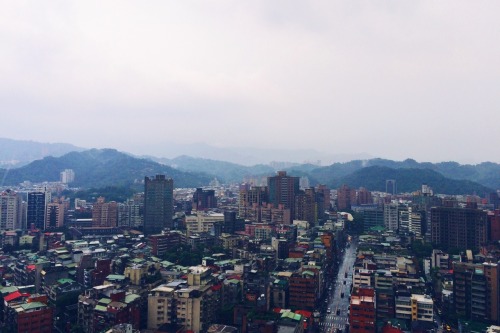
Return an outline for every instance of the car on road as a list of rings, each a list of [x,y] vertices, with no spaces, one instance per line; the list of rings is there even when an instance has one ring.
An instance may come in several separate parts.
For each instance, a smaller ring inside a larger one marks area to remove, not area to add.
[[[330,312],[331,314],[331,309],[329,307],[327,310],[328,315]]]

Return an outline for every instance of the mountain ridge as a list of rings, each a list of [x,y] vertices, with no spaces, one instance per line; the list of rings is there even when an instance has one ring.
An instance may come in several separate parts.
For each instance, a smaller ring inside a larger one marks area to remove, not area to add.
[[[226,161],[182,155],[170,159],[151,156],[137,156],[111,148],[67,152],[61,156],[49,155],[19,167],[8,166],[0,170],[0,175],[4,181],[0,185],[7,184],[14,185],[13,181],[21,182],[25,180],[40,181],[58,181],[60,171],[67,168],[74,169],[77,175],[76,184],[81,186],[112,185],[141,181],[144,176],[156,173],[174,174],[178,179],[176,186],[192,187],[205,185],[215,177],[225,183],[241,182],[245,177],[264,177],[272,175],[279,170],[284,170],[295,176],[308,176],[311,185],[324,184],[334,187],[344,182],[360,183],[353,179],[353,174],[363,178],[366,174],[357,172],[365,168],[376,166],[397,170],[412,169],[413,174],[417,173],[439,183],[443,181],[436,175],[417,170],[431,170],[450,180],[465,180],[473,183],[461,183],[465,190],[474,189],[500,189],[500,164],[492,162],[484,162],[477,164],[462,164],[452,161],[435,163],[427,162],[419,162],[410,158],[400,161],[378,158],[353,160],[346,162],[337,162],[327,166],[303,163],[279,162],[249,166]],[[372,170],[394,175],[385,169],[369,169],[364,173],[372,173],[371,177],[378,177]],[[3,156],[14,155],[7,151],[9,147],[2,146]],[[408,180],[409,175],[402,171],[398,172]],[[0,139],[0,143],[16,141],[8,139]],[[32,141],[20,141],[24,143],[37,144]],[[108,169],[116,172],[106,175]],[[76,147],[68,144],[65,149]],[[483,188],[478,187],[474,183],[481,184]],[[131,168],[124,168],[128,165],[134,166]],[[378,188],[380,186],[369,182]],[[427,181],[431,187],[432,182]]]
[[[48,156],[22,167],[13,169],[0,169],[0,179],[3,179],[1,186],[10,185],[15,185],[27,180],[33,182],[58,181],[60,172],[66,169],[73,169],[75,173],[75,181],[71,186],[80,187],[128,186],[142,181],[145,176],[152,176],[156,174],[164,174],[174,179],[175,187],[196,187],[206,185],[211,179],[208,175],[200,173],[187,173],[150,160],[137,158],[113,149],[91,149],[81,152],[72,152],[60,157]]]

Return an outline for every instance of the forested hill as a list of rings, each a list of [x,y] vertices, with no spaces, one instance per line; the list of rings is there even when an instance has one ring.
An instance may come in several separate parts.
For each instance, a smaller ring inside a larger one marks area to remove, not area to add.
[[[90,188],[90,187],[125,186],[142,181],[145,176],[153,176],[157,174],[163,174],[174,179],[175,187],[196,187],[208,184],[212,178],[205,174],[198,172],[186,172],[146,159],[137,158],[113,149],[92,149],[81,152],[72,152],[60,157],[46,157],[40,160],[36,160],[25,166],[13,169],[0,169],[0,178],[3,186],[15,185],[25,181],[37,182],[50,181],[59,181],[61,172],[65,169],[73,169],[75,173],[75,180],[72,186]]]

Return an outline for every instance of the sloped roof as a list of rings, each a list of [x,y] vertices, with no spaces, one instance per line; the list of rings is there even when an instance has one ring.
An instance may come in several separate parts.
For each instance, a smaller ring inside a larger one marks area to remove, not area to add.
[[[43,307],[47,307],[47,305],[43,303],[39,302],[33,302],[29,303],[21,304],[20,307],[24,310],[28,310]]]
[[[4,297],[4,300],[7,302],[9,302],[18,298],[23,297],[28,297],[31,295],[28,293],[22,293],[18,291],[14,291],[16,292],[11,293]]]
[[[282,313],[281,317],[282,319],[286,318],[291,319],[296,321],[300,321],[302,318],[302,316],[293,312],[289,311],[286,311]]]

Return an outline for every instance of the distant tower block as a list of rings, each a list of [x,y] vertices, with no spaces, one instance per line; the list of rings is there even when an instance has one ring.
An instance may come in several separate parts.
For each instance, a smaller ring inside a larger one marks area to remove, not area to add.
[[[386,180],[386,193],[388,193],[392,195],[395,195],[397,192],[396,180],[392,179],[388,179],[390,180]]]
[[[74,170],[70,169],[65,169],[64,171],[60,172],[60,181],[65,184],[68,184],[74,181],[75,177],[75,175]]]

